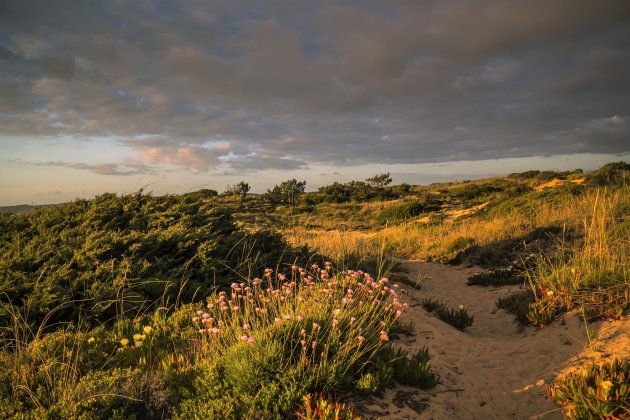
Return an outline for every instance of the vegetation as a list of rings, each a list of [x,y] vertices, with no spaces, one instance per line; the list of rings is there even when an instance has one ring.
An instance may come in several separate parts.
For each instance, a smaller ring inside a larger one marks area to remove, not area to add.
[[[410,279],[399,262],[405,258],[478,265],[489,270],[468,278],[471,286],[523,284],[524,289],[498,300],[497,307],[514,312],[521,324],[546,325],[564,311],[577,310],[587,321],[625,316],[629,307],[630,197],[627,182],[629,164],[611,163],[592,173],[532,171],[492,179],[426,186],[392,185],[389,173],[364,180],[333,184],[305,193],[305,181],[287,180],[258,197],[244,180],[222,193],[206,189],[177,196],[154,197],[141,193],[123,196],[108,194],[55,206],[34,208],[23,214],[0,214],[0,417],[53,418],[285,418],[290,415],[301,419],[356,418],[341,396],[356,393],[376,393],[396,384],[432,388],[441,379],[430,367],[427,347],[412,355],[392,344],[397,336],[413,334],[414,324],[399,320],[406,307],[398,282],[420,291],[420,284]],[[574,418],[614,417],[627,410],[628,361],[617,361],[612,364],[585,367],[580,373],[560,378],[548,392]],[[464,307],[449,308],[441,302],[425,298],[422,306],[461,331],[474,322]]]
[[[295,206],[299,197],[304,193],[306,182],[305,180],[300,182],[295,179],[292,179],[275,186],[272,190],[268,190],[265,196],[272,204],[283,204],[293,206]]]
[[[578,240],[570,242],[561,242],[555,253],[549,256],[542,254],[538,255],[532,269],[525,272],[536,298],[535,302],[531,304],[528,317],[533,324],[543,325],[552,321],[556,313],[576,308],[581,308],[589,320],[605,317],[619,317],[630,305],[628,294],[630,283],[630,273],[628,262],[630,224],[620,216],[625,208],[619,195],[609,195],[601,196],[597,194],[593,197],[591,214],[578,227]]]
[[[439,319],[462,331],[473,324],[474,317],[469,315],[463,305],[459,305],[457,309],[451,308],[450,310],[444,303],[431,299],[424,299],[422,303],[423,307],[429,312],[435,312]]]
[[[249,184],[244,181],[240,181],[239,183],[232,185],[228,185],[225,190],[223,194],[229,196],[238,196],[245,197],[250,190]]]
[[[602,364],[590,363],[574,372],[564,376],[559,377],[556,383],[548,388],[548,394],[559,404],[563,406],[563,412],[569,419],[622,418],[630,412],[630,365],[628,361],[615,359],[611,362]]]
[[[248,232],[235,226],[228,211],[191,196],[151,197],[140,193],[120,197],[113,194],[104,194],[90,201],[82,200],[18,215],[3,215],[0,220],[0,326],[7,326],[7,305],[19,307],[31,325],[36,326],[48,317],[48,324],[81,320],[88,323],[105,322],[120,314],[141,312],[158,300],[163,302],[188,301],[205,297],[216,287],[229,285],[233,280],[245,277],[267,266],[281,266],[283,261],[290,265],[299,260],[306,264],[309,256],[305,248],[291,248],[279,234],[268,231]]]

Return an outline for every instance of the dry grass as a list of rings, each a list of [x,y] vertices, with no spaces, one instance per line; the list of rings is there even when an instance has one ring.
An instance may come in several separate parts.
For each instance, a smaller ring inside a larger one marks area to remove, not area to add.
[[[337,231],[308,230],[298,226],[285,232],[287,239],[294,244],[307,244],[334,258],[343,258],[349,255],[355,255],[367,258],[373,256],[384,248],[393,251],[396,257],[425,260],[441,260],[453,255],[461,243],[484,245],[524,235],[539,227],[554,225],[565,225],[569,227],[576,227],[590,214],[597,200],[606,200],[613,209],[630,206],[630,187],[622,187],[617,189],[596,189],[576,197],[568,194],[560,199],[539,205],[534,212],[527,212],[517,208],[503,214],[488,218],[474,217],[455,220],[447,219],[439,224],[411,223],[382,229],[377,231]]]

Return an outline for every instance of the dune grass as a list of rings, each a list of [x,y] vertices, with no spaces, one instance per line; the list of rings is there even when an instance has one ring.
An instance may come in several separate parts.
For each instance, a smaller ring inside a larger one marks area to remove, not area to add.
[[[604,317],[619,317],[629,306],[630,272],[627,259],[630,254],[630,221],[626,219],[628,201],[628,197],[599,191],[590,199],[591,209],[576,227],[578,241],[564,242],[560,237],[557,252],[551,255],[539,254],[532,269],[525,272],[529,283],[536,298],[535,302],[530,305],[529,318],[532,323],[543,325],[551,321],[556,313],[578,308],[582,310],[587,319],[592,320]]]
[[[315,264],[307,270],[297,267],[284,274],[267,269],[263,277],[232,284],[230,290],[214,292],[202,303],[160,308],[150,313],[121,317],[113,325],[94,328],[72,323],[51,333],[30,330],[17,307],[13,307],[13,332],[8,332],[0,356],[0,393],[2,418],[17,415],[75,417],[108,417],[138,415],[151,418],[168,416],[185,418],[196,417],[283,418],[297,408],[304,395],[315,393],[331,395],[358,389],[375,392],[397,380],[427,387],[434,386],[438,379],[429,369],[427,354],[412,357],[392,351],[390,338],[406,305],[399,301],[399,288],[384,279],[378,280],[365,273],[353,271],[337,272],[328,263],[320,268]],[[372,377],[369,387],[365,387],[366,377]]]

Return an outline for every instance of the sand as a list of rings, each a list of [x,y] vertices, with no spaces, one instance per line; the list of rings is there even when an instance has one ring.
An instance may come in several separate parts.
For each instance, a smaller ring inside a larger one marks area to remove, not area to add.
[[[546,328],[519,327],[512,314],[496,309],[495,303],[497,299],[519,289],[521,286],[493,287],[466,286],[467,277],[481,269],[413,262],[408,262],[411,277],[423,284],[422,291],[410,291],[408,298],[410,305],[403,318],[415,322],[414,336],[398,338],[394,343],[413,352],[425,345],[429,348],[432,368],[441,375],[440,384],[428,391],[400,386],[386,390],[382,395],[356,399],[350,402],[358,413],[366,418],[401,419],[521,419],[537,418],[552,419],[563,418],[561,408],[546,397],[546,386],[552,383],[557,374],[569,371],[589,360],[609,360],[615,357],[630,357],[630,323],[628,319],[597,322],[588,326],[598,332],[598,341],[589,347],[586,338],[584,324],[576,313],[569,313]],[[424,310],[419,302],[424,298],[438,299],[453,307],[462,304],[474,318],[474,324],[462,332],[441,321]]]

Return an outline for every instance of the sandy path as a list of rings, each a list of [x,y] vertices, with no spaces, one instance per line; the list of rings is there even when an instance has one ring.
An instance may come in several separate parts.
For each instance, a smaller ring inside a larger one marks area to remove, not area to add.
[[[433,369],[442,376],[440,383],[436,388],[426,391],[400,386],[386,390],[383,395],[353,402],[358,412],[367,418],[414,419],[494,419],[563,418],[560,409],[546,397],[546,386],[551,383],[557,374],[591,359],[596,360],[630,356],[630,323],[627,318],[621,321],[605,321],[590,325],[598,331],[599,341],[589,350],[584,331],[584,325],[575,314],[567,314],[562,322],[557,321],[543,329],[528,327],[520,331],[512,315],[495,307],[496,300],[518,289],[518,286],[496,288],[471,286],[466,285],[467,278],[479,269],[414,262],[409,262],[410,276],[423,284],[423,290],[409,294],[410,306],[403,317],[414,322],[416,329],[414,336],[400,338],[397,343],[412,352],[427,344]],[[452,307],[462,304],[475,319],[472,326],[461,332],[426,312],[418,302],[427,297],[440,300]]]

